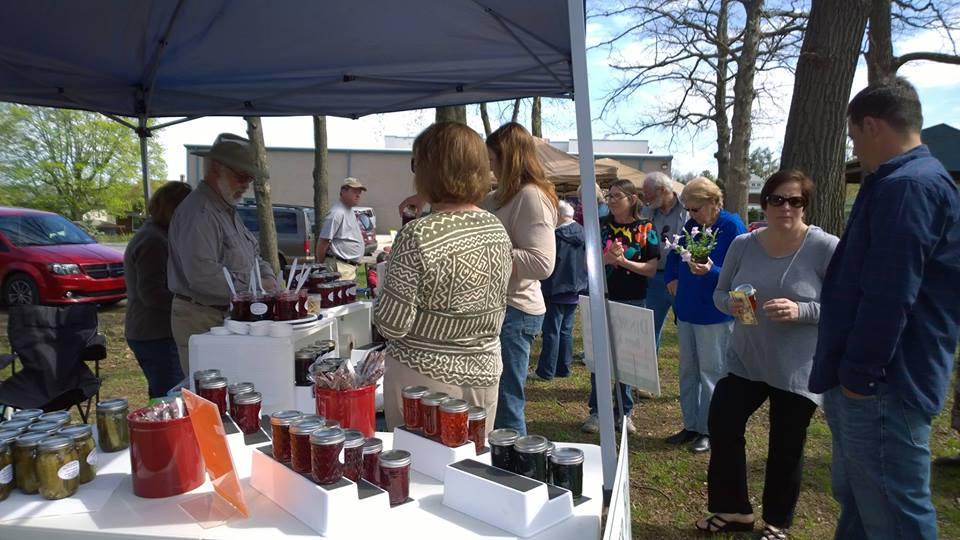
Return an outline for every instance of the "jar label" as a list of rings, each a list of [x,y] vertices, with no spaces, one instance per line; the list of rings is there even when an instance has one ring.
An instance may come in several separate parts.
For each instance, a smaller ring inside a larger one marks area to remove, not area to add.
[[[13,466],[11,463],[0,469],[0,485],[5,485],[10,484],[13,480]]]
[[[331,292],[328,296],[328,301],[330,302],[334,302],[335,292]]]
[[[86,461],[90,466],[95,467],[98,465],[98,453],[96,449],[92,449],[86,457]]]
[[[62,466],[58,471],[58,477],[64,480],[71,480],[78,477],[80,469],[79,461],[75,460],[67,463]]]
[[[348,289],[348,294],[351,296],[355,296],[357,293],[357,287],[355,286],[353,286]]]
[[[251,304],[250,310],[253,315],[262,316],[267,312],[267,305],[263,303],[257,302]]]

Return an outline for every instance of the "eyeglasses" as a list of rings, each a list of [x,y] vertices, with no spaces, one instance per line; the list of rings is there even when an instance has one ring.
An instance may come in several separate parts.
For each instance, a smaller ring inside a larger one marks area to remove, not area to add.
[[[785,197],[778,195],[768,195],[766,198],[766,202],[770,205],[776,207],[781,207],[785,204],[789,204],[790,207],[797,208],[803,208],[807,205],[807,201],[803,196]]]
[[[626,195],[622,193],[616,193],[618,194],[613,194],[607,195],[603,198],[608,202],[613,202],[621,200],[627,198],[627,195]]]
[[[689,213],[694,214],[692,213],[697,213],[703,208],[701,207],[695,208],[691,208],[685,207],[685,210]]]
[[[226,168],[230,170],[240,181],[246,183],[252,183],[255,179],[254,175],[245,172],[239,171],[231,167],[227,166]]]

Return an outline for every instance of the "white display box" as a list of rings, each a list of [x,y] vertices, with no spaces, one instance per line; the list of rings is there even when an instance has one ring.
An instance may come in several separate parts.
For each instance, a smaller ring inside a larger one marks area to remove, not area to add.
[[[520,537],[531,537],[573,516],[573,499],[570,491],[487,465],[475,460],[468,459],[448,465],[444,481],[443,504],[458,511],[507,531]]]
[[[469,440],[467,444],[457,448],[450,448],[437,441],[428,438],[419,433],[409,431],[402,427],[394,428],[393,449],[402,449],[411,452],[411,469],[443,482],[448,470],[447,466],[452,463],[471,458],[476,458],[475,444]]]

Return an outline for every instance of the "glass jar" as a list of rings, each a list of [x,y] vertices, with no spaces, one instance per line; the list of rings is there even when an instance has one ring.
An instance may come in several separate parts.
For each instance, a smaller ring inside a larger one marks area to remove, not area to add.
[[[250,292],[240,292],[231,296],[230,307],[230,319],[237,321],[251,321],[250,308],[252,302],[253,296]]]
[[[296,386],[309,386],[313,384],[308,378],[309,369],[316,359],[316,353],[314,348],[305,348],[295,352],[294,359],[294,382]]]
[[[51,500],[58,500],[71,496],[76,493],[79,483],[80,464],[76,447],[70,438],[57,435],[48,437],[39,442],[37,449],[36,464],[36,471],[39,484],[39,493],[45,498]]]
[[[331,308],[336,306],[336,296],[337,287],[330,283],[323,283],[318,287],[319,293],[321,296],[321,308],[326,309]]]
[[[546,474],[547,482],[550,482],[551,478],[551,457],[556,447],[553,442],[548,442],[547,448],[545,452],[546,462]]]
[[[541,482],[547,482],[547,468],[546,453],[548,445],[548,440],[544,437],[537,435],[527,435],[518,438],[514,444],[514,468],[513,472]]]
[[[41,409],[23,409],[13,414],[10,420],[27,420],[31,422],[35,421],[38,417],[44,414],[44,411]]]
[[[380,438],[372,437],[365,440],[362,447],[363,459],[363,463],[362,478],[367,481],[375,485],[379,485],[379,457],[383,448],[383,444]]]
[[[391,508],[407,501],[409,494],[411,454],[404,450],[391,450],[380,454],[379,461],[379,467],[380,487],[387,491]]]
[[[286,410],[273,413],[270,420],[271,425],[272,453],[275,460],[279,462],[286,462],[290,460],[290,454],[291,450],[290,442],[289,429],[291,422],[301,418],[303,414],[299,411],[293,410]]]
[[[234,399],[234,420],[241,432],[245,434],[251,434],[260,431],[260,414],[262,399],[262,393],[252,391],[237,395]]]
[[[403,411],[404,426],[408,429],[413,430],[418,430],[422,427],[421,420],[421,398],[430,391],[426,386],[407,386],[402,389]]]
[[[100,450],[104,452],[113,452],[125,449],[129,446],[129,429],[127,421],[128,407],[127,399],[119,398],[98,402],[96,409],[96,423]]]
[[[457,448],[464,445],[468,442],[468,414],[469,406],[466,401],[458,399],[448,399],[441,404],[439,408],[440,438],[443,445],[453,448]]]
[[[339,457],[340,453],[343,449],[346,436],[344,430],[337,428],[325,428],[314,431],[310,436],[309,442],[310,448],[310,460],[312,475],[315,482],[322,485],[329,485],[337,482],[343,477],[343,472]]]
[[[469,408],[468,415],[468,439],[474,443],[476,453],[480,455],[486,444],[486,440],[485,436],[486,430],[486,421],[487,415],[486,410],[482,407],[475,406]]]
[[[256,294],[252,297],[252,301],[250,305],[250,321],[273,320],[273,315],[274,305],[276,301],[276,296],[271,292],[266,294]]]
[[[302,418],[290,423],[289,429],[290,449],[290,459],[291,467],[294,471],[302,473],[307,473],[311,471],[311,452],[310,435],[315,431],[322,428],[322,422],[316,420]]]
[[[492,430],[488,436],[488,440],[491,450],[491,464],[495,467],[509,471],[514,471],[514,445],[519,436],[519,431],[507,428]]]
[[[45,421],[54,422],[60,427],[63,427],[71,423],[71,415],[68,411],[62,410],[60,411],[55,411],[43,414],[36,419],[37,422]]]
[[[249,382],[241,382],[232,384],[227,386],[228,404],[228,410],[231,417],[235,417],[234,398],[239,395],[242,394],[255,391],[255,387],[253,383]]]
[[[52,434],[58,431],[62,426],[56,422],[52,421],[36,421],[27,428],[27,432],[32,432]]]
[[[44,433],[29,432],[18,436],[14,441],[12,454],[14,467],[14,475],[17,488],[24,494],[36,494],[39,489],[39,482],[36,471],[36,452],[38,443],[49,436]]]
[[[441,403],[449,398],[448,394],[442,392],[426,393],[421,399],[421,427],[425,436],[435,438],[439,436],[440,427],[439,422],[439,407]]]
[[[228,382],[226,378],[222,377],[213,377],[201,379],[198,394],[199,396],[212,402],[218,407],[221,417],[227,413],[227,403],[226,399]]]
[[[96,476],[96,471],[98,463],[98,456],[95,442],[93,438],[92,426],[87,424],[64,427],[58,434],[62,436],[69,437],[73,442],[77,451],[80,468],[79,475],[79,480],[80,484],[85,484],[93,480]]]
[[[12,443],[15,436],[9,435],[15,433],[12,431],[0,432],[0,501],[7,499],[14,488],[13,460],[12,449]]]
[[[363,467],[363,454],[364,436],[359,430],[351,429],[344,430],[345,438],[343,445],[344,454],[342,472],[345,477],[355,482],[359,481]]]
[[[551,458],[551,484],[571,491],[572,495],[574,499],[582,497],[583,477],[583,469],[584,455],[581,449],[567,447],[556,448]]]
[[[299,318],[297,307],[299,299],[298,292],[287,290],[279,293],[276,300],[274,308],[274,320],[281,321],[291,321]]]
[[[16,431],[20,433],[27,431],[27,428],[33,423],[32,420],[20,419],[12,420],[0,423],[0,430],[5,431]]]
[[[217,377],[221,377],[222,375],[220,369],[208,369],[206,370],[199,370],[194,372],[193,377],[193,388],[196,393],[199,393],[200,383],[202,379]]]

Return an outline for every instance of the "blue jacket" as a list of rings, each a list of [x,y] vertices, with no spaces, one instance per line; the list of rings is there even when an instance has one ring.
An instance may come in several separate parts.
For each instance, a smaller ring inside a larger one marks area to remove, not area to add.
[[[587,289],[587,274],[585,252],[585,239],[583,227],[574,221],[555,230],[556,246],[556,259],[553,272],[546,280],[541,281],[541,289],[544,297],[549,298],[556,295],[578,293]]]
[[[933,415],[943,409],[960,326],[960,197],[957,186],[924,144],[887,162],[863,180],[843,236],[836,249],[823,282],[818,342],[808,389],[820,394],[841,384],[855,393],[874,395],[883,381],[909,405]]]
[[[664,282],[669,283],[675,279],[679,280],[677,288],[677,294],[673,307],[678,320],[694,324],[714,324],[734,320],[730,316],[723,313],[714,306],[713,295],[727,251],[735,237],[746,232],[746,228],[739,216],[721,209],[719,218],[710,228],[718,233],[717,243],[709,258],[714,262],[711,271],[703,276],[697,276],[691,273],[687,264],[682,262],[679,255],[673,250],[669,253],[664,271]],[[688,231],[699,224],[691,218],[683,227]],[[681,236],[681,245],[685,243]]]

